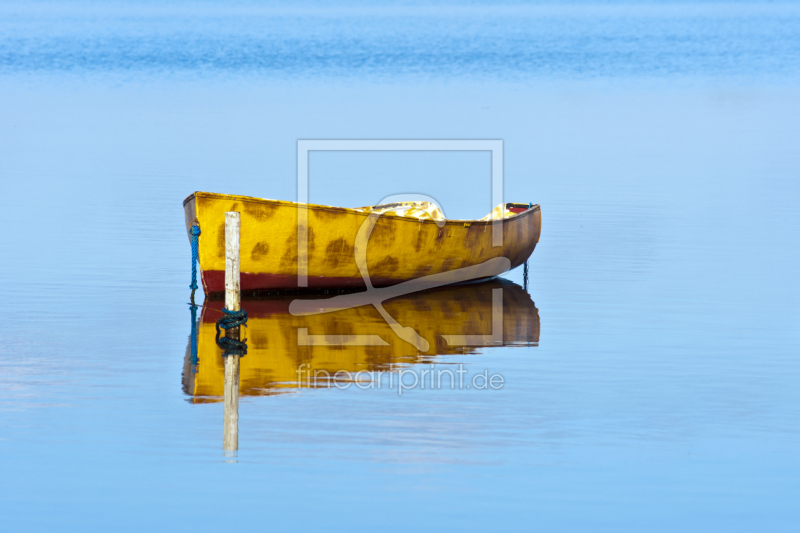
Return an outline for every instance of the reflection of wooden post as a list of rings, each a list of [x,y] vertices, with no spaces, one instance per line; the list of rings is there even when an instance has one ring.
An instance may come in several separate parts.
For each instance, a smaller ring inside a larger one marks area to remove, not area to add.
[[[240,311],[240,212],[225,212],[225,308],[231,311]],[[229,452],[238,450],[238,410],[239,388],[239,355],[229,355],[224,358],[224,415],[223,450]],[[226,329],[226,336],[238,340],[240,336],[240,327]]]

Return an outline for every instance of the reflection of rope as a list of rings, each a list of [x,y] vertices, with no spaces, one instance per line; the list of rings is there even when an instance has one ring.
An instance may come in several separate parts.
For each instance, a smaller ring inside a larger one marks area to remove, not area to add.
[[[232,356],[230,355],[241,357],[247,353],[247,348],[246,339],[241,341],[226,336],[220,337],[221,330],[226,330],[244,325],[246,327],[248,317],[246,311],[242,310],[238,311],[231,311],[224,308],[221,310],[223,315],[216,323],[216,342],[218,346],[224,350],[223,357]]]
[[[196,315],[198,306],[194,305],[190,305],[191,315],[191,335],[190,339],[191,347],[191,364],[194,372],[197,372],[198,357],[197,352],[197,320]]]
[[[219,312],[222,313],[222,309],[219,309],[206,304],[205,303],[201,304],[191,303],[191,301],[188,305],[197,307],[198,308],[203,308],[208,309],[215,312]]]
[[[246,339],[241,341],[224,336],[220,338],[220,330],[217,330],[216,341],[218,346],[224,350],[223,357],[234,356],[243,357],[247,352],[247,346]]]
[[[528,280],[528,262],[526,261],[524,265],[523,274],[523,286],[524,290],[527,290]]]

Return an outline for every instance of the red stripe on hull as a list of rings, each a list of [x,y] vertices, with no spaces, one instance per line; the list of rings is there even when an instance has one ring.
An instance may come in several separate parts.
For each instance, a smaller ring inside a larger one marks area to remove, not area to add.
[[[240,273],[240,286],[242,291],[271,290],[282,290],[297,289],[297,275],[288,275],[257,273],[244,273]],[[362,278],[308,276],[308,288],[366,288]],[[201,277],[205,294],[225,291],[224,283],[225,271],[210,270],[201,272]],[[405,280],[383,278],[371,278],[374,287],[379,287],[393,285]]]

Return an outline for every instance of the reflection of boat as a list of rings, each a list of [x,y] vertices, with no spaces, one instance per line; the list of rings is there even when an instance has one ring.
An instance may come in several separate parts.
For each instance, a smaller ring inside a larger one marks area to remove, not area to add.
[[[199,225],[199,261],[204,292],[209,293],[224,291],[224,212],[238,210],[241,214],[241,287],[243,291],[298,288],[298,266],[306,265],[308,287],[364,287],[363,279],[354,259],[357,235],[371,214],[378,215],[365,252],[368,271],[374,286],[387,286],[403,281],[480,264],[497,257],[506,257],[511,263],[505,269],[518,267],[528,259],[539,239],[541,224],[539,205],[519,204],[501,204],[487,218],[479,220],[444,220],[439,210],[426,202],[408,202],[354,209],[309,204],[306,209],[298,209],[300,203],[197,192],[184,201],[187,232],[193,224]],[[301,234],[307,245],[307,263],[298,260],[298,215],[307,219],[307,232]],[[502,221],[502,245],[494,247],[492,215]],[[476,275],[473,279],[490,276]]]
[[[338,371],[387,371],[399,364],[435,362],[435,355],[476,353],[477,348],[459,340],[492,335],[499,324],[497,293],[502,289],[502,336],[500,341],[486,343],[508,346],[538,344],[540,325],[538,311],[527,292],[514,283],[500,278],[485,282],[445,287],[411,294],[384,302],[384,309],[404,327],[414,328],[429,344],[428,352],[422,352],[411,344],[398,338],[374,307],[368,305],[310,316],[293,316],[288,310],[293,297],[283,296],[266,299],[244,300],[241,305],[249,314],[248,327],[242,330],[247,339],[248,352],[240,361],[240,395],[262,395],[310,385],[304,382],[298,383],[298,368],[311,373],[324,372],[332,376]],[[195,398],[221,396],[223,392],[223,359],[215,341],[215,322],[221,314],[222,301],[207,301],[197,328],[196,357],[193,365],[191,349],[187,350],[183,380],[184,391]],[[323,342],[308,342],[308,339],[353,340],[358,336],[378,336],[384,345],[330,345]]]

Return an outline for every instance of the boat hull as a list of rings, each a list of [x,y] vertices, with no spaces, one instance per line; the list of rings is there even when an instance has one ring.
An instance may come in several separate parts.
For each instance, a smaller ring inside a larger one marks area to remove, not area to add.
[[[448,220],[443,223],[391,215],[381,215],[376,221],[368,241],[366,259],[370,282],[376,287],[393,285],[405,281],[482,264],[494,258],[507,257],[509,269],[520,265],[528,259],[538,242],[541,228],[539,205],[503,220],[503,245],[492,247],[492,220]],[[199,263],[203,288],[207,295],[224,291],[224,212],[238,210],[241,214],[241,287],[242,291],[287,290],[302,288],[298,286],[298,212],[302,207],[296,203],[247,197],[198,192],[184,200],[187,235],[193,223],[200,226],[199,247]],[[364,288],[365,284],[355,260],[354,249],[357,235],[370,214],[361,210],[309,204],[306,210],[308,251],[307,288]]]

